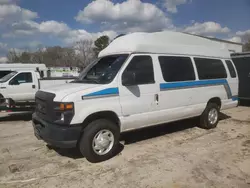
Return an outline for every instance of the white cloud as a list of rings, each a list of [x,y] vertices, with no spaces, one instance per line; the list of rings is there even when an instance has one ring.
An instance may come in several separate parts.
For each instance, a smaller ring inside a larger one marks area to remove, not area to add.
[[[166,17],[165,13],[153,4],[141,2],[140,0],[127,0],[121,3],[114,3],[108,0],[97,0],[90,3],[82,10],[78,14],[75,19],[82,23],[94,23],[102,25],[102,28],[106,29],[110,29],[122,32],[143,31],[157,31],[161,30],[165,28],[172,27],[172,24],[170,19]]]
[[[232,42],[240,43],[242,42],[242,41],[241,37],[236,36],[228,39],[225,39]]]
[[[202,35],[217,34],[222,33],[226,33],[230,32],[230,29],[227,27],[222,27],[219,23],[213,22],[210,21],[210,22],[199,23],[197,22],[192,25],[185,28],[184,29],[183,31],[188,33]]]
[[[33,21],[27,20],[20,22],[16,22],[12,23],[12,29],[17,30],[36,30],[39,26],[39,24]]]
[[[24,9],[14,4],[0,4],[0,24],[1,22],[6,23],[10,23],[15,21],[28,20],[34,19],[38,17],[38,14],[35,12],[29,11],[31,10]]]
[[[117,36],[118,34],[114,31],[106,31],[95,33],[90,33],[85,30],[71,30],[68,35],[64,40],[65,43],[68,44],[72,44],[78,41],[85,40],[95,40],[99,37],[103,35],[107,35],[111,40]]]
[[[188,0],[164,0],[165,2],[164,1],[164,6],[167,10],[167,11],[172,13],[176,13],[178,12],[177,10],[177,6],[180,5],[188,3]]]
[[[57,21],[52,20],[50,21],[42,22],[39,26],[39,31],[43,33],[48,33],[58,35],[63,35],[68,33],[70,29],[67,25],[67,24],[61,22],[57,22]]]
[[[8,58],[6,57],[0,57],[0,63],[7,63],[8,62]]]
[[[71,29],[65,23],[52,20],[39,23],[33,21],[27,20],[29,21],[16,22],[11,25],[11,29],[10,27],[11,32],[5,33],[2,36],[5,38],[13,38],[17,37],[35,35],[33,36],[44,35],[64,36],[67,36]]]
[[[250,29],[245,31],[240,31],[236,32],[236,36],[240,37],[244,43],[245,42],[246,42],[250,40]]]

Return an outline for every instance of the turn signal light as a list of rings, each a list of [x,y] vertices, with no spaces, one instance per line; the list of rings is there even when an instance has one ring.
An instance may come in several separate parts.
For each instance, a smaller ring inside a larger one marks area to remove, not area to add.
[[[61,103],[60,106],[60,110],[63,110],[61,111],[65,110],[69,110],[73,109],[73,104],[65,104]]]

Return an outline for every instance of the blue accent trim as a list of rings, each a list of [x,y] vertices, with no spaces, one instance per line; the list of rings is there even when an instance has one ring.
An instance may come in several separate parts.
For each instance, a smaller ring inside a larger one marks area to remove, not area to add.
[[[232,95],[230,87],[226,79],[218,79],[214,80],[208,80],[190,81],[179,82],[169,83],[161,83],[160,86],[160,90],[162,91],[166,90],[179,89],[191,88],[196,87],[204,87],[212,85],[223,85],[227,93],[229,99],[232,98]]]
[[[85,97],[94,97],[99,96],[114,95],[119,95],[119,89],[117,88],[108,88],[106,89],[105,89],[95,92],[82,96]]]
[[[232,96],[232,100],[234,101],[238,101],[238,96]]]
[[[183,82],[167,83],[161,83],[160,85],[160,89],[173,89],[178,88],[195,87],[201,86],[214,85],[222,85],[227,84],[227,81],[223,79],[219,79],[221,80],[208,80],[192,81]]]

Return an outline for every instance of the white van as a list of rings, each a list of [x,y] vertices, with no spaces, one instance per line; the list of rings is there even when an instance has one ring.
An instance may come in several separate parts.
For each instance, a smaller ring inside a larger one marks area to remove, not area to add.
[[[238,77],[228,51],[223,49],[215,42],[199,37],[176,32],[161,32],[157,33],[134,33],[117,38],[105,49],[99,55],[99,59],[84,70],[80,77],[72,83],[36,92],[36,111],[33,115],[33,123],[35,135],[49,144],[59,147],[78,147],[89,162],[97,162],[109,159],[115,154],[119,141],[120,132],[123,132],[155,125],[193,117],[200,116],[200,126],[207,129],[214,128],[218,124],[220,110],[237,106],[238,84]]]

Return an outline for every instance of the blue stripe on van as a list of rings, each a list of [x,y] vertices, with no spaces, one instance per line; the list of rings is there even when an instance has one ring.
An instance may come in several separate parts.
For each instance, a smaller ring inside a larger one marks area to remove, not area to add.
[[[117,88],[108,88],[106,89],[105,89],[98,91],[85,95],[82,96],[82,99],[89,98],[104,97],[114,96],[118,96],[119,94],[119,89]]]
[[[192,81],[188,81],[172,83],[161,83],[160,86],[160,90],[162,91],[166,90],[181,89],[191,88],[198,87],[204,87],[216,85],[223,85],[227,93],[229,99],[232,98],[231,90],[229,85],[228,84],[227,80],[223,79],[220,79],[216,80],[208,80]]]
[[[234,101],[238,101],[238,96],[232,96],[232,100]]]

